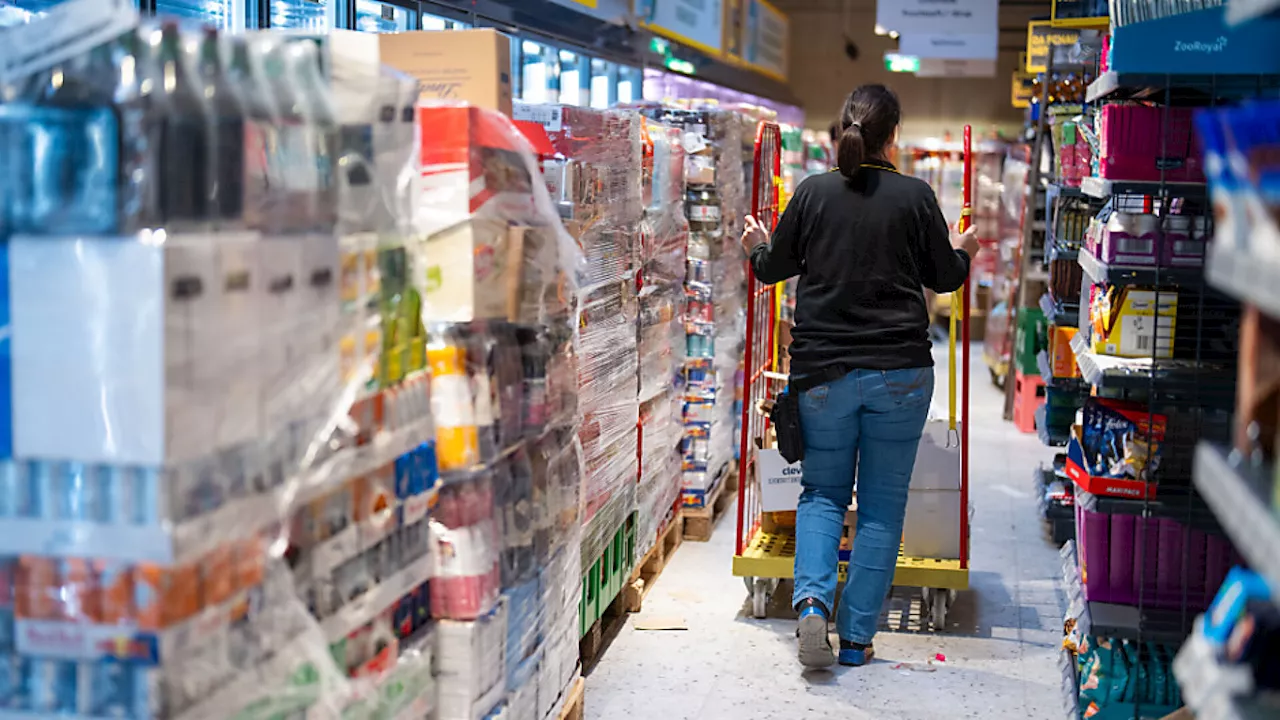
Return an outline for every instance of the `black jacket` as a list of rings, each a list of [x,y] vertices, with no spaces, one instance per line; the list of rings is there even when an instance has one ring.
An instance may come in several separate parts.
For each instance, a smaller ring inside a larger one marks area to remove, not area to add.
[[[970,267],[967,253],[952,248],[948,228],[932,190],[924,181],[897,173],[891,164],[877,162],[865,164],[852,182],[837,171],[811,177],[801,183],[777,225],[770,243],[753,248],[750,259],[755,276],[763,283],[777,283],[799,274],[796,311],[790,352],[792,376],[818,376],[819,383],[857,369],[887,370],[933,366],[924,286],[942,294],[962,287]]]

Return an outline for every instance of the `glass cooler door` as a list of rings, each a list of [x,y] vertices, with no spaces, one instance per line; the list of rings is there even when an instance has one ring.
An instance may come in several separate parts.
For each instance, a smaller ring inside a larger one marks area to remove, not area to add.
[[[329,30],[328,0],[270,0],[270,28],[290,28],[322,32]]]
[[[388,33],[404,32],[418,29],[418,12],[398,5],[372,0],[357,0],[356,7],[356,29],[365,32]]]

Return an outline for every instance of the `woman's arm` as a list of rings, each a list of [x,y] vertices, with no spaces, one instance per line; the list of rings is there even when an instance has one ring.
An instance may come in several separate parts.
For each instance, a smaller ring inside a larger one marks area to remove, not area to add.
[[[949,229],[934,195],[930,190],[926,196],[919,211],[921,232],[920,236],[921,280],[927,288],[939,293],[953,292],[961,287],[968,276],[970,264],[970,254],[964,250],[952,246]]]
[[[770,284],[778,283],[800,274],[802,260],[799,249],[799,244],[803,203],[802,185],[787,206],[774,231],[770,240],[766,230],[749,215],[743,237],[743,243],[748,253],[754,275],[761,283]]]

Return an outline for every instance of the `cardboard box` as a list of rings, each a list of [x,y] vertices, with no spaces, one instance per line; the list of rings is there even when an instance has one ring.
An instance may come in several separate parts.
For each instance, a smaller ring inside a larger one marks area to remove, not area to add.
[[[1175,292],[1112,287],[1107,289],[1095,286],[1090,307],[1093,332],[1093,351],[1098,354],[1126,357],[1167,359],[1173,357],[1173,344],[1178,306],[1178,298]]]
[[[482,108],[495,110],[511,116],[513,97],[511,75],[511,37],[491,29],[423,31],[379,35],[382,62],[419,80],[421,84],[421,99],[470,104]]]
[[[787,464],[777,449],[763,449],[758,451],[757,462],[761,494],[762,510],[766,512],[780,512],[796,510],[801,490],[802,471],[800,463]]]
[[[415,254],[415,277],[424,282],[422,315],[427,321],[456,322],[504,319],[515,321],[520,304],[523,245],[526,235],[524,228],[512,228],[497,220],[477,218],[430,236]]]

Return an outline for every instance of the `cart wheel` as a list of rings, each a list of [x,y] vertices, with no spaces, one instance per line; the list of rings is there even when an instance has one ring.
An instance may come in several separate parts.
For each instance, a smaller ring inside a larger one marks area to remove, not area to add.
[[[999,374],[997,372],[994,368],[988,367],[989,370],[991,381],[997,388],[1002,389],[1004,388],[1005,378]]]
[[[747,592],[749,596],[753,594],[755,589],[755,578],[751,577],[743,577],[744,584]]]
[[[767,607],[771,592],[770,582],[766,579],[762,578],[755,579],[752,594],[752,603],[753,617],[757,619],[764,619],[767,614]]]
[[[925,588],[924,593],[924,604],[935,632],[945,631],[947,614],[954,599],[954,591],[940,588]]]

